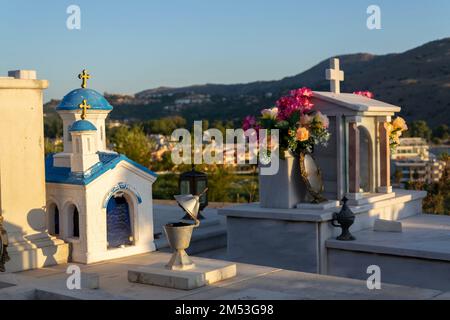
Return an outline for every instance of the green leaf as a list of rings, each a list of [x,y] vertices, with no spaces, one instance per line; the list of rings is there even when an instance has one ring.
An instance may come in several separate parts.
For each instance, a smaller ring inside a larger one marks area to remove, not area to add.
[[[288,129],[289,127],[289,122],[288,122],[284,120],[283,121],[279,121],[279,122],[275,124],[275,128],[282,129]]]

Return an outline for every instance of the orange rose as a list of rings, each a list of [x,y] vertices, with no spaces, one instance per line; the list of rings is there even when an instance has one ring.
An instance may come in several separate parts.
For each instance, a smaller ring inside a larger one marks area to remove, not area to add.
[[[302,128],[298,128],[296,132],[296,139],[299,141],[305,141],[309,139],[309,132],[306,128],[300,127]]]
[[[389,135],[394,129],[392,124],[388,122],[387,121],[384,125],[384,126],[387,131]]]
[[[408,128],[404,119],[400,117],[397,117],[392,123],[394,129],[400,129],[402,131],[406,131]]]

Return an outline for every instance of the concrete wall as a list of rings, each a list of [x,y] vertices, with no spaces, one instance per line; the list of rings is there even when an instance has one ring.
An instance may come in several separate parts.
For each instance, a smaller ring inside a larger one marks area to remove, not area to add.
[[[64,242],[49,235],[46,231],[46,219],[45,210],[46,202],[44,156],[43,111],[43,89],[48,88],[48,82],[44,80],[34,80],[28,77],[26,79],[0,78],[0,208],[5,220],[4,225],[8,233],[10,242],[8,249],[11,260],[6,265],[7,271],[12,272],[67,262],[68,246]],[[26,75],[28,71],[17,73],[17,76]]]
[[[45,194],[44,151],[42,90],[48,87],[48,82],[44,80],[29,80],[0,78],[0,184],[0,204],[6,228],[12,241],[17,240],[23,240],[21,236],[45,231],[46,226],[44,211],[46,199]]]

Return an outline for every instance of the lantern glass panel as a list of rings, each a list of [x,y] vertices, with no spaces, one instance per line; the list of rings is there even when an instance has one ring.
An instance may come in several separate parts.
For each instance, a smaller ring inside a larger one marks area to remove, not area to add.
[[[190,188],[190,181],[188,180],[184,180],[180,181],[180,194],[189,194],[191,193]]]
[[[201,194],[199,193],[203,192],[207,185],[207,184],[206,180],[202,179],[200,180],[198,180],[196,184],[196,194]],[[206,201],[206,193],[204,193],[200,198],[200,203],[205,203]]]

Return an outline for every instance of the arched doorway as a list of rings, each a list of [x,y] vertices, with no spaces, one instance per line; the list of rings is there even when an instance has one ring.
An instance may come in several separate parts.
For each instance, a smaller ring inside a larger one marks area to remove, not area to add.
[[[49,233],[52,235],[58,236],[60,233],[60,217],[59,210],[56,204],[52,203],[49,207],[48,214],[49,214],[48,219],[48,225]]]
[[[359,126],[360,140],[360,146],[359,151],[360,155],[360,188],[362,192],[372,192],[372,174],[373,170],[372,165],[373,167],[372,160],[372,142],[369,131],[363,126]]]
[[[70,204],[67,208],[66,210],[67,214],[66,224],[65,226],[67,231],[65,235],[69,238],[79,238],[80,236],[80,217],[78,209],[74,204]]]
[[[108,249],[116,248],[129,245],[132,245],[132,232],[130,211],[130,207],[128,202],[124,194],[120,193],[110,198],[108,202],[106,210],[107,216],[107,239]]]

